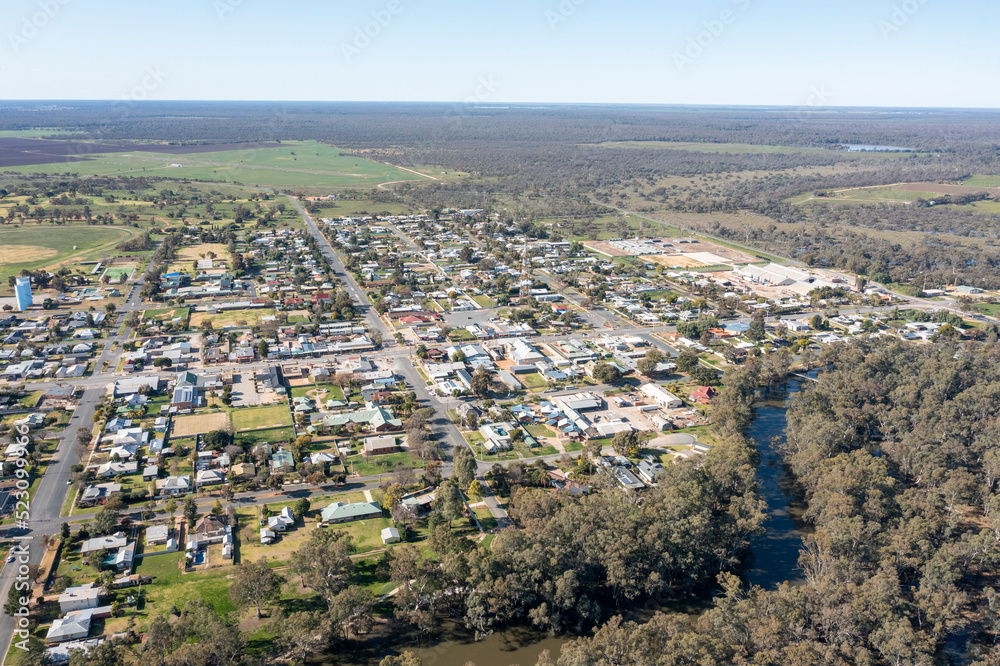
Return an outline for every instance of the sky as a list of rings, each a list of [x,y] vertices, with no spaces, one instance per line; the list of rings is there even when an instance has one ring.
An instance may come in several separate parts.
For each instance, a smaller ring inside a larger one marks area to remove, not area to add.
[[[994,2],[976,0],[392,0],[5,0],[0,20],[0,99],[424,101],[491,103],[608,103],[830,106],[1000,107],[1000,41],[995,36]]]

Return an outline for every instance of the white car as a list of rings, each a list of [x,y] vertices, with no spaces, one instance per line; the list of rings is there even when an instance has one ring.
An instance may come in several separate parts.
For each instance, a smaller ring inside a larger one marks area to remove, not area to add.
[[[9,555],[6,561],[7,563],[11,563],[15,561],[15,559],[14,555]]]

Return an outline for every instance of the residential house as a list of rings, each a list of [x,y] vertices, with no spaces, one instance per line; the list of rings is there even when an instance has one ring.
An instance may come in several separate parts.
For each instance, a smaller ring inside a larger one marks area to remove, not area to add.
[[[63,614],[85,609],[95,608],[99,606],[99,600],[103,593],[102,589],[96,586],[96,583],[93,582],[82,585],[76,586],[66,588],[63,593],[59,595],[59,600],[60,609]]]
[[[364,452],[366,456],[394,453],[399,450],[396,441],[396,437],[392,435],[384,435],[382,436],[374,436],[366,437],[364,443]]]
[[[293,472],[295,467],[293,454],[289,451],[280,449],[272,454],[271,463],[272,474]]]
[[[352,503],[334,502],[321,510],[321,523],[326,524],[335,524],[382,517],[382,510],[378,502],[368,502]]]
[[[277,516],[272,516],[268,518],[268,528],[276,532],[284,532],[289,528],[294,526],[295,522],[295,518],[291,509],[286,505]]]
[[[56,643],[82,639],[87,637],[90,631],[94,609],[84,609],[54,620],[46,635],[46,642],[51,643]]]
[[[164,479],[156,480],[155,487],[158,495],[168,496],[169,495],[174,496],[188,494],[192,489],[192,484],[190,475],[183,475],[181,476],[170,476]]]

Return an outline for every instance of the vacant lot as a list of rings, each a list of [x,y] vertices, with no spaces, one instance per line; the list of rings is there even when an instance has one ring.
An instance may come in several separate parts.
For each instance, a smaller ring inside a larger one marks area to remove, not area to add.
[[[282,403],[267,406],[238,409],[232,412],[233,428],[238,431],[268,428],[279,428],[292,425],[291,415],[287,404]]]
[[[190,324],[191,328],[198,328],[206,321],[211,321],[214,328],[222,328],[232,326],[238,326],[259,324],[262,317],[274,315],[274,310],[266,308],[250,309],[232,310],[214,313],[202,312],[196,312],[191,315]]]
[[[191,310],[187,307],[179,307],[177,308],[165,308],[145,310],[142,314],[142,319],[144,322],[161,321],[169,321],[176,318],[187,319]]]
[[[218,412],[214,413],[188,415],[173,418],[172,435],[176,437],[188,437],[218,430],[228,430],[229,418],[227,412]]]

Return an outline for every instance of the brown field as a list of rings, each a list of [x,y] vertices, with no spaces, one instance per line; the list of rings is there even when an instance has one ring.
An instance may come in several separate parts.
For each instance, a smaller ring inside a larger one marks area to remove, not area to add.
[[[229,426],[229,415],[225,412],[218,412],[214,413],[190,415],[173,418],[171,434],[175,437],[187,437],[218,430],[227,430]]]
[[[176,261],[193,261],[203,258],[199,255],[214,251],[217,259],[228,259],[228,251],[226,245],[215,243],[206,243],[204,244],[199,244],[182,248],[178,251]]]
[[[607,256],[618,257],[631,256],[629,253],[613,246],[607,241],[587,241],[583,243],[585,248],[593,250]]]
[[[705,266],[705,263],[689,256],[676,254],[677,255],[647,255],[642,258],[661,265],[671,268],[695,268]]]
[[[28,245],[6,245],[0,251],[0,265],[32,262],[47,259],[58,255],[58,251],[52,248]]]
[[[919,183],[909,183],[898,186],[896,189],[905,191],[928,192],[940,194],[949,194],[953,195],[974,194],[985,192],[996,192],[999,188],[990,188],[959,185],[953,185],[925,182]]]

